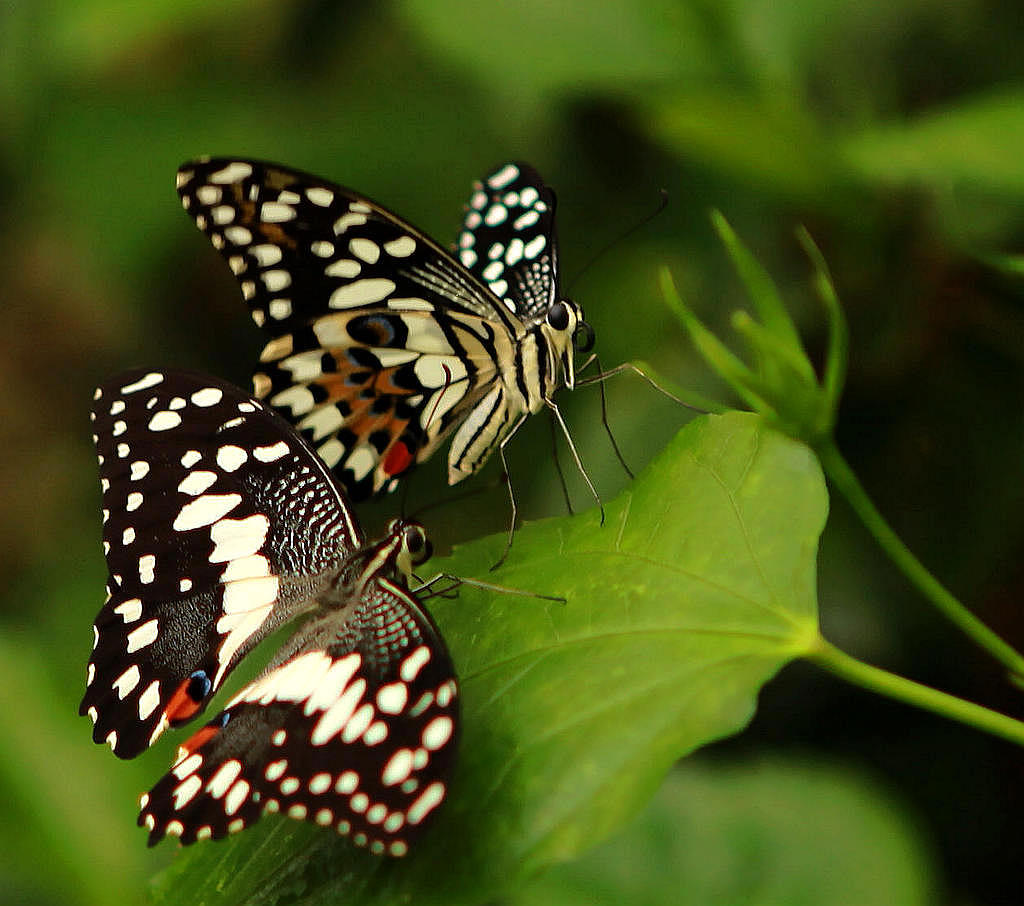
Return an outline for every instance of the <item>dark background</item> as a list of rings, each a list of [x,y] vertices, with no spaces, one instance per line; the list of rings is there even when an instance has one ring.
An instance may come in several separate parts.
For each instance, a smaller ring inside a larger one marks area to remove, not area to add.
[[[179,208],[172,184],[177,165],[204,152],[270,158],[358,187],[444,241],[454,235],[471,181],[506,157],[529,159],[558,191],[563,278],[595,328],[604,364],[643,358],[684,387],[726,396],[697,358],[657,291],[657,268],[668,264],[689,303],[731,343],[727,316],[745,300],[706,216],[719,207],[778,282],[813,351],[819,354],[824,325],[793,230],[806,224],[828,260],[851,325],[850,372],[838,425],[839,444],[897,531],[946,584],[1010,642],[1022,646],[1024,275],[1024,26],[1016,2],[892,0],[884,4],[727,2],[479,3],[460,2],[38,3],[17,0],[0,10],[0,230],[4,320],[0,327],[1,471],[0,554],[0,900],[24,903],[121,903],[138,899],[146,877],[170,858],[170,846],[149,854],[134,823],[134,796],[166,768],[170,745],[127,765],[89,742],[88,721],[75,715],[103,582],[96,479],[87,416],[94,383],[131,365],[177,365],[207,370],[244,384],[260,343],[228,270]],[[866,695],[798,663],[766,688],[752,728],[696,757],[732,765],[769,754],[823,760],[869,777],[917,830],[941,902],[966,904],[1022,902],[1022,752],[1009,744]],[[826,637],[871,662],[1019,716],[1021,693],[928,607],[878,551],[842,501],[835,500],[820,557],[822,621]],[[642,467],[687,417],[631,377],[608,384],[610,418],[630,463]],[[544,420],[535,418],[510,447],[511,470],[527,518],[563,511]],[[481,494],[430,512],[431,533],[439,548],[505,526],[508,508],[493,465],[475,483]],[[595,390],[559,398],[596,484],[610,498],[626,481],[603,435]],[[440,461],[416,473],[408,506],[446,499]],[[654,210],[661,187],[669,191],[670,208],[581,271],[592,255]],[[365,511],[372,526],[397,511],[393,497]],[[585,492],[570,474],[574,499],[587,506]]]

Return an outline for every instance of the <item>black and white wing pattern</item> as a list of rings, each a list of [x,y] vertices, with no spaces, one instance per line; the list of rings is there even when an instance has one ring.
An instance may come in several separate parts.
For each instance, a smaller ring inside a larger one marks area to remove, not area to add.
[[[375,851],[401,855],[427,816],[445,796],[458,732],[457,685],[448,651],[429,615],[407,588],[407,576],[430,552],[421,526],[396,521],[381,542],[366,544],[337,481],[294,430],[267,406],[217,379],[180,372],[136,370],[106,383],[97,390],[93,413],[104,506],[103,543],[110,575],[107,600],[98,617],[81,712],[92,717],[96,742],[107,742],[120,757],[133,757],[153,742],[165,728],[187,722],[200,713],[234,666],[269,632],[302,613],[311,615],[262,675],[236,695],[221,714],[184,744],[172,769],[143,799],[140,823],[150,828],[150,843],[172,834],[187,842],[237,831],[271,809],[332,826]]]
[[[499,166],[483,179],[475,183],[456,244],[456,251],[460,262],[485,284],[510,310],[523,320],[541,320],[558,300],[559,291],[555,221],[556,196],[534,168],[522,162],[510,162]]]
[[[402,473],[428,458],[451,433],[455,434],[449,453],[449,483],[456,483],[476,471],[529,414],[540,409],[560,385],[574,386],[573,340],[589,342],[593,336],[577,304],[559,297],[554,227],[555,196],[531,167],[520,163],[504,163],[475,186],[454,255],[407,222],[364,195],[303,172],[259,161],[219,158],[194,161],[178,170],[178,191],[185,208],[237,276],[254,321],[271,335],[254,374],[255,394],[282,412],[315,447],[356,501],[394,487]]]

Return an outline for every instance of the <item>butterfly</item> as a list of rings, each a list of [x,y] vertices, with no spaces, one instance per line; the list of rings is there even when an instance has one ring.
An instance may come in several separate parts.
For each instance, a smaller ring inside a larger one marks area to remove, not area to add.
[[[294,429],[269,407],[225,382],[185,372],[136,370],[107,381],[96,390],[92,414],[103,498],[103,546],[110,575],[107,600],[98,614],[81,713],[91,716],[95,742],[105,742],[122,758],[135,757],[166,731],[196,718],[240,661],[267,635],[300,615],[307,618],[262,673],[227,702],[224,710],[182,745],[172,769],[142,798],[139,823],[149,829],[150,846],[169,834],[186,843],[238,831],[269,810],[332,827],[373,851],[401,856],[447,793],[459,731],[458,685],[449,652],[431,617],[407,586],[413,568],[429,558],[430,544],[419,524],[396,519],[380,541],[367,543],[338,481]]]
[[[235,273],[254,321],[270,335],[253,376],[255,394],[287,416],[338,476],[354,501],[391,489],[412,466],[428,459],[449,436],[448,481],[453,485],[479,470],[497,448],[504,461],[503,447],[530,414],[548,406],[561,424],[577,463],[581,462],[552,396],[560,386],[575,387],[574,350],[589,351],[595,337],[578,304],[560,295],[554,219],[555,195],[531,166],[518,162],[503,163],[474,185],[454,254],[366,195],[303,172],[255,160],[204,158],[182,166],[176,184],[185,209]]]

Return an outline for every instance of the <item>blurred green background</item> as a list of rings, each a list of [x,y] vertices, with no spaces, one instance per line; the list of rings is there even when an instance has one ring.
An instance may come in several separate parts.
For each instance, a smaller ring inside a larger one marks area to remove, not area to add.
[[[128,365],[180,365],[214,372],[244,385],[260,342],[227,269],[177,205],[173,177],[179,163],[202,153],[268,157],[362,189],[442,240],[454,236],[471,181],[505,157],[528,159],[558,191],[563,278],[595,328],[604,365],[642,357],[683,386],[721,395],[658,295],[657,266],[669,264],[684,295],[723,336],[743,294],[706,219],[718,206],[782,285],[812,349],[820,348],[823,324],[792,229],[805,223],[828,259],[851,324],[851,369],[838,429],[840,444],[886,515],[927,565],[1011,643],[1024,644],[1020,589],[1024,581],[1024,255],[1024,25],[1017,2],[890,0],[886,3],[742,0],[483,3],[407,0],[376,4],[333,2],[7,2],[0,10],[0,212],[6,321],[0,328],[2,498],[0,566],[0,903],[139,903],[148,876],[174,856],[170,844],[149,853],[135,824],[135,797],[166,769],[175,741],[126,764],[90,742],[88,721],[75,715],[105,573],[99,546],[98,490],[87,416],[93,384]],[[764,879],[808,877],[804,902],[1022,903],[1024,772],[1019,749],[872,697],[798,664],[764,690],[758,716],[745,734],[700,752],[611,851],[645,853],[618,866],[604,857],[549,875],[522,902],[674,902],[714,865],[727,885],[700,878],[701,903],[795,902],[793,890]],[[825,635],[858,656],[1017,715],[1021,694],[906,588],[841,502],[835,500],[819,563]],[[610,418],[629,462],[642,467],[677,429],[686,415],[628,375],[608,384]],[[528,519],[563,511],[544,418],[534,420],[509,449],[513,479]],[[432,510],[426,518],[438,548],[505,526],[508,505],[493,465],[474,484],[482,493]],[[602,431],[596,390],[560,397],[591,474],[607,498],[626,483]],[[447,499],[440,462],[416,473],[406,507]],[[581,271],[591,256],[653,210],[664,187],[669,209]],[[371,528],[400,506],[394,497],[364,511]],[[870,894],[835,880],[860,874],[872,881]],[[575,501],[589,502],[576,476],[568,476]]]

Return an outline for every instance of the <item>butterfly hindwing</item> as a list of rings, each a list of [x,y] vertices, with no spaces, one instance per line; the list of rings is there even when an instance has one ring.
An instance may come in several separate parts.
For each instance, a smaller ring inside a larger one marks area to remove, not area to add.
[[[555,193],[531,166],[522,162],[509,162],[499,166],[474,185],[457,243],[458,255],[462,264],[489,287],[518,317],[527,322],[543,318],[558,296],[557,247],[555,233]]]
[[[442,324],[431,311],[376,311],[324,314],[308,329],[267,344],[255,382],[260,395],[284,413],[341,479],[352,500],[361,500],[393,485],[394,480],[414,464],[426,460],[494,381],[493,340],[485,321],[474,315],[452,314]]]
[[[403,856],[429,814],[445,797],[457,743],[458,699],[452,664],[431,620],[407,591],[383,577],[374,577],[365,586],[359,599],[306,624],[268,670],[236,695],[223,712],[182,747],[176,764],[143,799],[139,823],[149,828],[151,845],[167,834],[179,836],[184,843],[237,831],[257,820],[263,811],[277,812],[333,828],[374,851]]]
[[[94,650],[81,712],[94,718],[94,739],[109,742],[117,755],[130,758],[144,749],[168,726],[194,718],[240,658],[274,628],[297,614],[315,593],[326,572],[359,543],[359,531],[329,473],[281,417],[227,383],[182,373],[138,370],[101,385],[92,408],[104,507],[103,543],[109,571],[109,598],[96,620]]]

